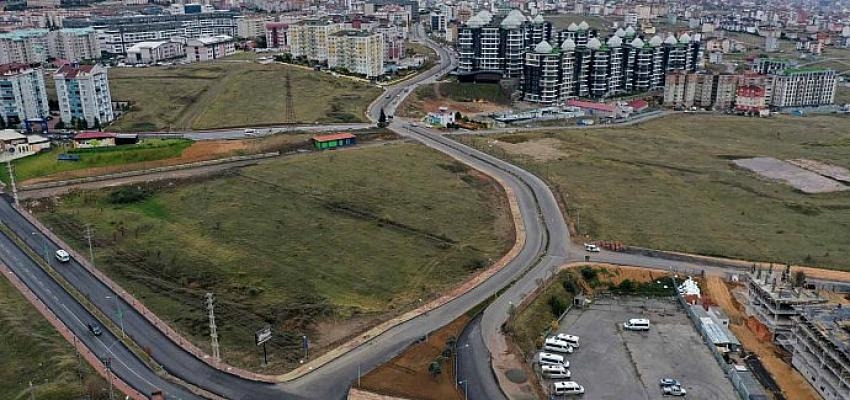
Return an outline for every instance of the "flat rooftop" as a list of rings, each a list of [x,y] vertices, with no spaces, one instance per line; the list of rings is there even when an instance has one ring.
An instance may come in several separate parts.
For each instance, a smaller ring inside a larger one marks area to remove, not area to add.
[[[827,300],[819,296],[815,291],[798,287],[793,287],[788,279],[784,279],[781,271],[768,272],[763,270],[759,276],[750,272],[748,276],[750,283],[758,289],[764,297],[768,297],[775,302],[791,304],[812,304],[825,303]]]

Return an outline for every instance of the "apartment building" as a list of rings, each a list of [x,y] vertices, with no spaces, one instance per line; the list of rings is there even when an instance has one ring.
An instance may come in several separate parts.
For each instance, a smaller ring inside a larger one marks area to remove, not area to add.
[[[332,68],[344,68],[351,72],[364,75],[368,78],[374,78],[384,74],[384,58],[385,54],[383,34],[354,30],[344,30],[330,34],[328,66]]]
[[[801,307],[825,303],[827,299],[821,298],[816,292],[792,285],[787,272],[767,270],[757,270],[747,274],[747,296],[746,313],[757,321],[757,326],[751,326],[750,329],[757,333],[763,331],[762,327],[767,330],[768,335],[767,339],[772,341],[783,347],[790,349],[795,337],[794,331],[795,319],[801,312]]]
[[[558,35],[566,38],[558,48],[554,48],[545,56],[526,53],[521,85],[524,100],[549,104],[558,103],[574,97],[604,98],[620,94],[664,89],[667,70],[689,72],[695,71],[699,57],[699,42],[692,41],[686,33],[677,38],[670,36],[663,41],[660,36],[654,36],[646,42],[632,33],[631,35],[624,30],[619,30],[604,42],[597,37],[590,35],[584,45],[585,36],[580,28],[575,31],[567,31],[567,35]],[[555,78],[559,77],[561,89],[553,92],[550,83],[537,81]],[[685,95],[684,91],[693,91],[689,88],[683,88],[678,92],[680,97]],[[542,89],[550,90],[545,94],[537,91]],[[555,61],[556,53],[561,61]],[[561,68],[558,73],[553,68]],[[552,97],[552,93],[557,93],[557,97]],[[542,67],[542,73],[536,73]]]
[[[171,60],[186,58],[186,51],[185,44],[179,41],[153,41],[151,42],[144,42],[138,43],[128,48],[125,62],[128,64],[151,64]]]
[[[111,17],[68,18],[64,20],[64,26],[72,28],[93,27],[99,32],[100,46],[101,50],[115,54],[126,54],[127,49],[137,43],[149,41],[166,41],[176,37],[192,38],[209,37],[218,35],[237,36],[237,21],[238,13],[229,11],[214,11],[197,13],[170,15],[154,15]]]
[[[309,60],[313,60],[323,62],[327,61],[329,57],[329,44],[331,35],[341,30],[340,24],[335,23],[329,20],[310,19],[298,22],[289,26],[290,52],[293,57],[303,57]]]
[[[51,55],[49,51],[49,39],[50,31],[46,29],[20,29],[5,33],[0,33],[0,64],[18,63],[25,64],[36,64],[43,63]]]
[[[91,27],[83,28],[64,28],[57,31],[51,32],[52,38],[51,45],[55,47],[55,51],[50,52],[53,57],[74,62],[99,59],[101,54],[97,31]]]
[[[837,81],[837,73],[833,70],[818,68],[799,68],[797,69],[786,69],[778,74],[774,75],[771,106],[776,108],[797,107],[816,106],[834,103]]]
[[[50,114],[42,68],[33,68],[25,64],[0,64],[0,117],[7,126],[17,126],[27,119],[44,118]]]
[[[65,64],[56,71],[53,76],[56,88],[62,122],[71,125],[78,121],[84,121],[87,127],[93,127],[99,123],[106,124],[114,119],[111,96],[107,75],[107,69],[99,64],[93,65]]]
[[[231,55],[235,53],[235,44],[232,37],[225,35],[216,35],[218,36],[196,38],[187,40],[185,49],[187,61],[192,62],[207,61],[216,59]]]
[[[236,19],[237,28],[237,32],[236,36],[243,39],[252,39],[263,36],[266,36],[268,23],[273,22],[267,17],[240,17]]]
[[[797,318],[797,323],[794,329],[794,342],[791,363],[805,378],[825,400],[850,400],[850,332],[850,307],[845,307],[834,305],[826,305],[805,307]]]
[[[279,49],[289,49],[289,25],[281,22],[267,22],[264,28],[265,30],[266,44],[268,48]]]
[[[531,52],[540,42],[552,42],[552,25],[539,15],[530,21],[519,10],[513,10],[500,20],[485,10],[469,18],[464,25],[458,28],[457,40],[458,60],[458,72],[465,73],[479,71],[497,71],[502,73],[505,78],[522,79],[524,61],[526,52]]]

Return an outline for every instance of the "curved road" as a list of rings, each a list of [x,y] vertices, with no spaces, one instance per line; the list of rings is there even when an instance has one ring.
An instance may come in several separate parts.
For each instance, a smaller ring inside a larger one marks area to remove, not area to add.
[[[431,130],[414,126],[396,119],[389,128],[400,134],[419,141],[505,182],[516,195],[526,234],[526,242],[516,258],[489,279],[443,306],[397,326],[359,347],[293,381],[278,385],[249,381],[215,369],[183,350],[121,299],[116,306],[115,293],[75,262],[56,266],[56,270],[70,283],[87,296],[98,309],[118,326],[121,322],[115,308],[123,309],[123,324],[128,336],[139,345],[151,349],[152,357],[163,369],[187,382],[229,399],[343,399],[359,371],[365,373],[391,358],[428,332],[446,324],[489,297],[493,297],[509,283],[515,282],[497,298],[469,328],[461,345],[468,344],[460,353],[464,381],[469,385],[470,398],[491,400],[504,398],[489,362],[492,347],[504,340],[499,328],[506,319],[510,303],[519,304],[527,293],[532,292],[540,279],[550,276],[557,267],[567,262],[580,260],[584,254],[580,246],[571,243],[569,233],[553,193],[540,178],[511,164],[446,138]],[[149,393],[153,387],[166,390],[169,399],[197,399],[182,387],[164,380],[115,339],[116,332],[106,332],[99,339],[85,333],[84,322],[96,320],[9,240],[0,235],[0,260],[7,264],[63,322],[82,337],[84,344],[99,355],[112,357],[115,374],[141,392]],[[438,52],[441,63],[425,73],[391,87],[369,107],[368,115],[375,121],[381,109],[391,116],[400,103],[417,85],[428,83],[453,68],[454,61],[446,49],[426,39],[426,43]],[[0,219],[37,253],[49,255],[59,247],[44,237],[6,202],[0,202]],[[594,261],[653,267],[659,267],[659,259],[619,253],[603,252],[592,255]],[[685,262],[663,261],[664,267],[709,269]],[[423,36],[421,30],[413,36]]]

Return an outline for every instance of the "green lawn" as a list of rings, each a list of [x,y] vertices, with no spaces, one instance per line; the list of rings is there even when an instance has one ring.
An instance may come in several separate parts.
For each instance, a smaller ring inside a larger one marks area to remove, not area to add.
[[[365,120],[365,108],[381,93],[378,88],[359,82],[294,66],[274,64],[261,65],[256,63],[242,62],[237,59],[177,66],[144,68],[114,68],[110,70],[110,83],[113,99],[117,101],[130,101],[133,105],[130,111],[111,125],[108,129],[123,131],[206,129],[242,126],[286,123],[284,108],[285,100],[285,76],[289,73],[293,94],[294,122],[302,123],[319,122],[359,122]]]
[[[573,222],[580,213],[580,232],[597,239],[617,240],[629,244],[654,248],[766,261],[789,262],[850,271],[850,192],[813,195],[805,195],[784,184],[768,181],[732,166],[731,159],[755,156],[770,156],[782,159],[808,158],[850,168],[850,118],[826,116],[800,118],[780,117],[765,119],[711,115],[677,115],[630,127],[578,130],[512,136],[511,141],[528,145],[538,138],[549,137],[557,139],[558,158],[550,161],[537,161],[514,150],[509,157],[527,166],[553,183],[563,197]],[[482,146],[487,139],[462,138]]]
[[[224,360],[238,365],[257,369],[261,354],[253,343],[253,332],[270,323],[276,336],[270,347],[271,366],[263,371],[279,371],[294,366],[300,351],[300,334],[309,334],[314,344],[328,341],[316,326],[334,327],[340,337],[357,332],[345,324],[384,318],[420,304],[418,300],[432,298],[508,250],[512,231],[501,196],[491,182],[469,172],[465,167],[420,145],[398,144],[370,148],[286,157],[207,180],[154,190],[150,197],[128,190],[110,195],[114,189],[70,195],[38,214],[40,218],[79,250],[85,247],[78,230],[86,223],[94,224],[97,265],[203,348],[208,348],[207,314],[203,304],[204,293],[213,291],[218,299],[216,313]]]
[[[105,384],[104,380],[95,374],[84,360],[81,365],[85,383],[80,383],[74,349],[10,283],[6,278],[0,278],[0,361],[0,398],[14,400],[30,399],[29,382],[33,382],[35,398],[41,400],[59,400],[78,399],[88,392],[96,393],[98,399],[107,398],[106,393],[101,391]]]
[[[66,171],[96,167],[118,165],[158,160],[177,157],[188,147],[193,143],[189,140],[177,139],[145,139],[137,145],[133,145],[92,149],[74,149],[66,147],[56,147],[46,152],[13,161],[13,168],[17,182]],[[75,154],[80,157],[80,161],[58,161],[57,156],[64,153]],[[8,170],[4,168],[0,174],[4,183],[8,183]]]

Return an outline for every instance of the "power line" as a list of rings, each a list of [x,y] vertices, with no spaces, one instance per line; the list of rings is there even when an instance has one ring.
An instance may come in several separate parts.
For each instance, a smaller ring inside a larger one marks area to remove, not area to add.
[[[289,72],[287,72],[285,76],[285,85],[284,108],[284,123],[291,124],[296,123],[296,116],[293,103],[293,98],[292,93],[291,82]]]
[[[207,303],[207,308],[209,312],[209,322],[211,342],[213,357],[217,362],[221,362],[217,330],[214,313],[214,302],[213,293],[208,292],[206,295]]]

